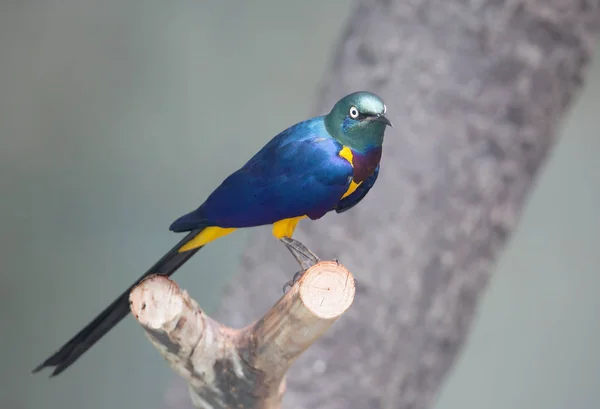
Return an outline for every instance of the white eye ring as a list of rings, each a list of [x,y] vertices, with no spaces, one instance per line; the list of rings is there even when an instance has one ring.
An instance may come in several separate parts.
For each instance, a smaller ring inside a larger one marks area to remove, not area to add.
[[[353,119],[354,119],[358,118],[359,114],[359,112],[357,108],[353,106],[352,106],[349,111],[349,116]]]
[[[387,108],[385,104],[384,103],[383,110],[383,114],[386,114]]]

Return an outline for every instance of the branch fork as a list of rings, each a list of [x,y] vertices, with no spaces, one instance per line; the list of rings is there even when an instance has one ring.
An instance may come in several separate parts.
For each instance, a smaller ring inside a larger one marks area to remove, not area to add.
[[[280,409],[285,389],[285,376],[293,362],[335,322],[353,303],[355,292],[355,281],[350,272],[336,261],[319,261],[304,271],[286,292],[262,318],[242,329],[228,328],[206,315],[188,293],[167,277],[159,275],[148,277],[130,292],[130,304],[132,313],[145,330],[148,337],[174,371],[184,378],[188,385],[192,402],[196,407],[206,409],[236,408],[241,409]]]

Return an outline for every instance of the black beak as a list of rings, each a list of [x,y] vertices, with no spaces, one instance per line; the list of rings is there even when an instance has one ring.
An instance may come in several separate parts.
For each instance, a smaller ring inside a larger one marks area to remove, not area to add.
[[[382,114],[379,114],[372,117],[373,122],[374,121],[377,121],[385,124],[391,127],[393,127],[392,123],[391,122],[387,117]]]

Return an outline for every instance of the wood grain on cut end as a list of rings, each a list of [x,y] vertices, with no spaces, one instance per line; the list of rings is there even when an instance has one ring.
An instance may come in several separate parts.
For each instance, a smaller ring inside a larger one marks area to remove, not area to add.
[[[278,389],[283,377],[297,357],[301,354],[327,330],[347,310],[354,300],[355,288],[354,278],[344,266],[332,261],[321,261],[307,270],[298,281],[265,315],[249,328],[250,335],[244,339],[255,341],[249,345],[249,363],[257,370],[265,373],[265,381],[272,391]]]
[[[154,329],[162,328],[180,317],[184,308],[184,301],[179,287],[165,276],[157,275],[150,277],[142,282],[132,290],[129,297],[131,310],[135,317],[142,325]]]
[[[348,270],[340,264],[332,261],[325,261],[317,264],[305,272],[298,283],[299,287],[299,294],[302,301],[306,308],[310,310],[314,315],[322,319],[327,319],[336,318],[343,314],[350,306],[353,302],[355,293],[355,280]]]
[[[224,349],[220,348],[223,338],[209,336],[220,330],[220,325],[206,317],[196,303],[186,291],[180,289],[177,284],[165,276],[157,275],[148,278],[135,287],[130,293],[130,305],[132,312],[145,331],[148,338],[174,371],[184,378],[197,391],[209,390],[214,386],[208,384],[214,381],[216,376],[214,366],[216,360],[223,358]],[[199,377],[195,372],[198,366],[203,376]],[[193,352],[197,350],[207,354],[198,356]]]

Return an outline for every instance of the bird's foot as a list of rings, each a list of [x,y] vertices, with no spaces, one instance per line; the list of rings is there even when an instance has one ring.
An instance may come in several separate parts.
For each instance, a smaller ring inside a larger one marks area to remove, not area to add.
[[[284,295],[287,291],[289,289],[295,284],[306,270],[302,270],[295,273],[292,279],[284,284],[283,289],[283,290]]]
[[[286,282],[283,287],[284,295],[289,288],[290,288],[299,280],[303,273],[311,267],[320,262],[320,259],[300,241],[286,237],[280,238],[280,240],[288,249],[301,267],[301,270],[295,273],[291,281]]]
[[[303,272],[304,271],[316,264],[321,260],[309,249],[303,244],[299,241],[288,237],[284,237],[279,240],[288,248],[288,249],[292,254],[299,264]]]

